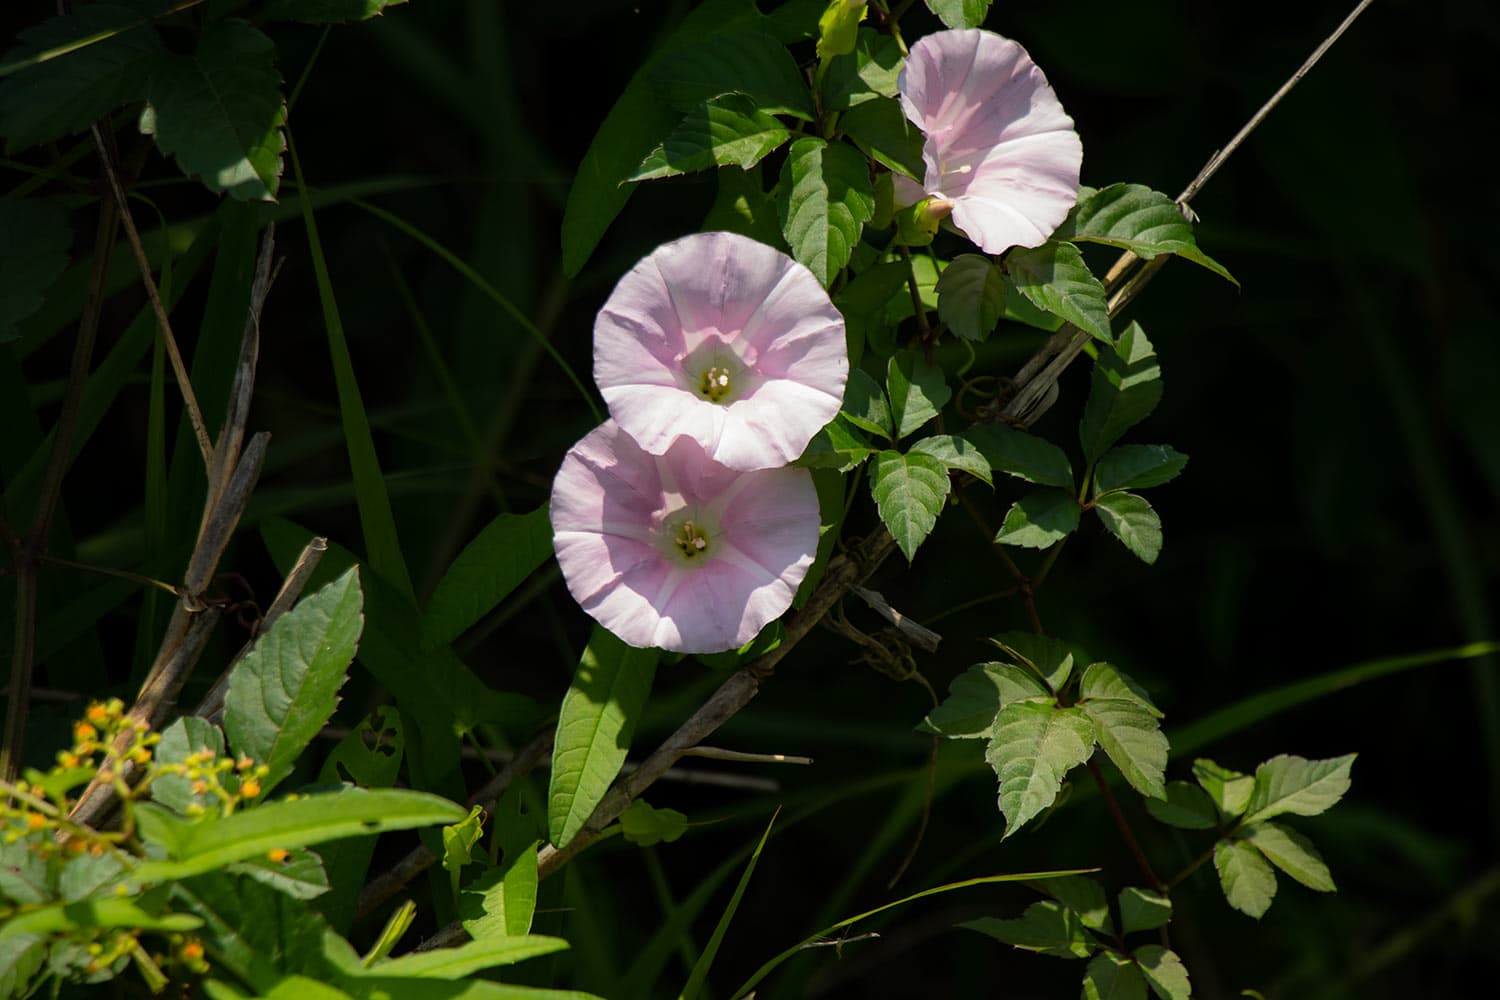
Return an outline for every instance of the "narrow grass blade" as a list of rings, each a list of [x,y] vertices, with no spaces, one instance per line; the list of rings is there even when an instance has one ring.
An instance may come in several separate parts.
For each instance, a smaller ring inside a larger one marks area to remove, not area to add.
[[[734,915],[744,895],[770,833],[780,813],[779,807],[771,818],[750,858],[729,902],[697,962],[692,968],[687,983],[679,996],[679,1000],[695,1000],[701,990]]]

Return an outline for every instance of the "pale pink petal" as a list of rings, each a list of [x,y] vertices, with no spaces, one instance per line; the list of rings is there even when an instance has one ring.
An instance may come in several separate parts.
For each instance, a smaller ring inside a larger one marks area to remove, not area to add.
[[[987,31],[974,29],[933,33],[914,44],[898,83],[907,117],[924,132],[925,191],[954,202],[952,222],[987,253],[999,253],[1013,246],[1033,247],[1042,244],[1058,226],[1076,201],[1082,154],[1081,141],[1044,75],[1018,43]]]

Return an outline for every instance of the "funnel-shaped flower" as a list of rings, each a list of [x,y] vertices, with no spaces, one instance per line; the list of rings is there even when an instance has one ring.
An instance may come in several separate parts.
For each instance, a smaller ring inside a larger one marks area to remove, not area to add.
[[[630,645],[690,653],[716,652],[741,647],[788,608],[815,555],[820,523],[818,503],[809,471],[797,467],[737,472],[713,460],[690,438],[679,439],[660,456],[649,455],[611,419],[588,434],[567,453],[554,482],[550,510],[556,554],[569,590],[586,612]]]
[[[848,371],[844,321],[813,273],[783,253],[742,235],[717,232],[688,236],[660,247],[624,275],[599,313],[595,325],[595,377],[615,421],[649,453],[661,456],[681,437],[696,441],[711,459],[731,468],[745,470],[781,467],[799,456],[813,436],[838,414]]]
[[[1033,247],[1042,244],[1061,223],[1077,199],[1082,153],[1081,141],[1042,72],[1018,43],[982,29],[937,31],[914,44],[898,82],[906,117],[925,134],[923,185],[897,176],[897,204],[911,205],[927,197],[951,203],[952,223],[987,253],[998,254],[1014,246]]]

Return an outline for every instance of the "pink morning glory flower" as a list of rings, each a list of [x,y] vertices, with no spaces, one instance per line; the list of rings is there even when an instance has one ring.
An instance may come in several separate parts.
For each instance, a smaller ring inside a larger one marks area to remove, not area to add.
[[[776,249],[735,233],[717,232],[688,236],[661,246],[620,279],[595,322],[595,377],[613,418],[646,452],[661,456],[681,437],[696,441],[713,461],[740,470],[775,468],[794,460],[840,409],[848,368],[844,320],[812,272]]]
[[[950,205],[953,224],[987,253],[998,254],[1014,246],[1033,247],[1042,244],[1061,223],[1077,199],[1082,153],[1081,140],[1045,77],[1020,44],[982,29],[939,31],[914,43],[897,83],[906,117],[924,133],[925,179],[921,185],[898,175],[896,181],[897,204],[912,205],[930,196],[935,209]]]
[[[628,644],[687,653],[717,652],[741,647],[788,608],[815,555],[820,523],[818,502],[809,471],[793,467],[747,471],[733,470],[712,459],[693,438],[680,438],[658,457],[647,452],[612,419],[590,432],[568,452],[554,481],[550,509],[556,556],[571,594],[592,617]]]

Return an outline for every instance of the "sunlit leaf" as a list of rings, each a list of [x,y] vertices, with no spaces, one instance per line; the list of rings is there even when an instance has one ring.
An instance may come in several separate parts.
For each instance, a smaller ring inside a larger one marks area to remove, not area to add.
[[[874,195],[865,159],[854,148],[841,144],[832,144],[812,136],[796,140],[790,148],[777,188],[778,215],[793,257],[809,268],[826,288],[848,262],[865,223],[874,215]]]
[[[912,559],[917,548],[933,529],[951,486],[947,470],[942,462],[932,456],[918,453],[904,455],[894,451],[883,451],[875,457],[871,474],[871,488],[880,516],[908,560]]]
[[[1020,701],[1005,706],[999,713],[986,757],[1000,780],[999,806],[1006,819],[1004,837],[1009,838],[1026,823],[1052,804],[1068,771],[1086,761],[1092,752],[1095,739],[1093,722],[1078,708],[1064,708],[1038,701]]]

